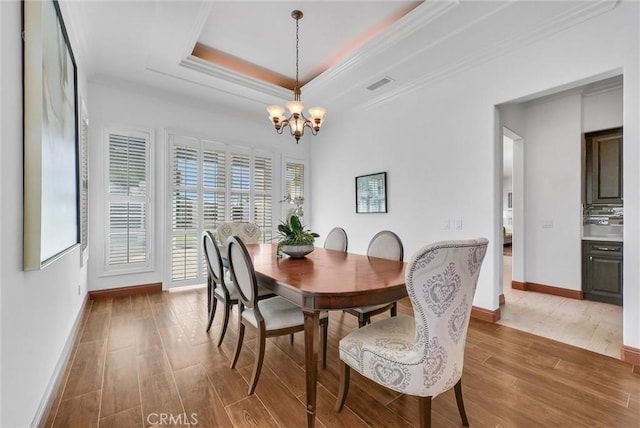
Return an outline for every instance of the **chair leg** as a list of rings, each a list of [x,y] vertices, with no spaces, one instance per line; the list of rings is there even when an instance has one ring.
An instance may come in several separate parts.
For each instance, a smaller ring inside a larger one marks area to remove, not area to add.
[[[258,380],[260,376],[261,370],[263,364],[265,351],[265,343],[266,339],[265,337],[266,333],[260,327],[258,330],[258,346],[255,364],[248,392],[248,396],[254,393]]]
[[[236,347],[233,359],[230,367],[233,369],[235,366],[238,360],[243,343],[243,339],[244,335],[245,327],[240,318],[238,327]]]
[[[462,392],[461,379],[456,383],[455,388],[455,394],[459,412],[461,417],[463,426],[469,427],[469,424],[465,410],[464,405]]]
[[[232,305],[228,302],[224,301],[224,309],[223,320],[222,329],[219,340],[218,341],[217,346],[220,347],[224,337],[225,336],[228,325],[230,313],[232,309]]]
[[[217,305],[217,300],[212,291],[209,306],[209,316],[207,325],[206,332],[209,332],[210,329],[214,318]]]
[[[358,317],[358,327],[361,328],[365,326],[369,321],[369,317],[365,314],[360,314]]]
[[[397,316],[397,302],[393,302],[393,303],[390,309],[390,316],[393,317]]]
[[[322,369],[326,369],[327,350],[328,330],[328,318],[325,319],[321,321],[322,353]]]
[[[340,412],[346,400],[349,388],[350,380],[350,368],[345,362],[341,360],[340,362],[341,366],[341,381],[340,385],[336,404],[335,409],[336,412]]]
[[[294,342],[294,335],[292,332],[290,335],[290,343],[293,344]]]
[[[432,397],[430,396],[428,397],[419,397],[419,402],[420,424],[421,428],[431,428],[431,401]]]

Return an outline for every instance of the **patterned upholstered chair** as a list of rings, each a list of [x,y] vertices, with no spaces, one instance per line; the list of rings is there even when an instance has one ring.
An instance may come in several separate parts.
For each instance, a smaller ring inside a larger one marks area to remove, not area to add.
[[[382,320],[354,331],[342,339],[339,344],[342,373],[336,410],[340,412],[348,393],[350,367],[364,376],[395,391],[419,397],[421,427],[430,427],[431,398],[454,387],[459,412],[464,426],[468,426],[462,395],[461,378],[463,370],[465,344],[471,309],[481,265],[485,255],[488,242],[484,237],[474,240],[439,242],[423,247],[414,254],[408,264],[405,276],[407,289],[414,311],[414,318],[402,316]]]
[[[255,223],[241,222],[226,222],[220,224],[217,228],[216,233],[218,241],[225,244],[230,236],[238,236],[246,244],[253,244],[261,242],[261,227]]]
[[[302,310],[297,306],[280,296],[259,300],[257,295],[258,289],[256,274],[250,257],[242,241],[233,235],[228,241],[227,257],[229,261],[232,279],[237,286],[240,303],[238,308],[239,324],[235,353],[230,368],[235,368],[242,348],[245,326],[249,325],[257,330],[257,344],[255,364],[248,392],[249,396],[253,393],[259,378],[264,358],[266,338],[291,334],[304,330],[304,318]],[[328,312],[320,312],[320,322],[323,351],[322,357],[323,367],[326,367],[327,332],[328,328]]]
[[[223,264],[221,254],[216,241],[213,235],[210,231],[203,232],[203,248],[208,271],[207,291],[208,297],[208,320],[206,331],[209,331],[213,322],[218,302],[220,301],[224,309],[222,330],[217,345],[220,346],[225,335],[232,306],[238,303],[238,293],[234,284],[231,280],[229,271],[223,268]],[[271,291],[262,287],[258,287],[258,294],[259,298],[267,298],[275,295]]]
[[[343,228],[335,227],[331,229],[326,238],[324,244],[324,248],[337,251],[346,252],[348,247],[348,240],[346,232]]]
[[[368,257],[376,257],[383,258],[402,261],[404,256],[403,244],[399,237],[393,232],[385,230],[376,234],[371,240],[368,246],[367,253]],[[390,302],[392,303],[362,307],[347,309],[344,311],[358,317],[359,328],[371,322],[370,321],[371,317],[385,312],[389,310],[392,317],[395,317],[397,313],[397,302]]]

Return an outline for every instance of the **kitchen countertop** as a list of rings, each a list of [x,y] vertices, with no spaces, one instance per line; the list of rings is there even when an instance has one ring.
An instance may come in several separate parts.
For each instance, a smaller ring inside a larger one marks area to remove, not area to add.
[[[584,236],[583,235],[582,240],[596,241],[619,242],[623,242],[623,237],[619,235],[593,235],[589,236]]]

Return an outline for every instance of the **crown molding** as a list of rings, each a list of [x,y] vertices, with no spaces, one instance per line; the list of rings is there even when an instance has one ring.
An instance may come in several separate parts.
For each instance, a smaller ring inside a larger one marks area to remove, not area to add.
[[[286,101],[292,98],[292,91],[281,87],[237,72],[202,59],[192,55],[190,55],[179,63],[179,66],[187,68],[206,75],[239,85],[246,88],[258,91],[264,94],[276,97]]]
[[[505,37],[501,42],[493,44],[484,49],[476,51],[446,66],[435,70],[406,84],[398,86],[359,106],[363,110],[373,109],[419,89],[426,87],[435,83],[509,53],[521,46],[543,39],[615,8],[619,0],[597,0],[599,1],[582,2],[576,3],[576,6],[559,15],[554,19],[544,22],[542,26],[536,27],[525,33]],[[504,7],[509,7],[513,3],[507,3]],[[486,19],[486,15],[475,22]]]
[[[324,86],[348,74],[353,70],[368,60],[377,56],[396,45],[422,28],[427,24],[437,19],[441,16],[460,4],[460,0],[446,0],[442,1],[425,1],[408,14],[402,17],[387,29],[378,34],[361,48],[315,78],[305,85],[302,89],[309,91],[320,90]]]

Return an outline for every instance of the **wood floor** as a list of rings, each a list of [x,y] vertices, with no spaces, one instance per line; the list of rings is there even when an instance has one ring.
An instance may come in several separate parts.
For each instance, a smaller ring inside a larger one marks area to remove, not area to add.
[[[160,426],[225,427],[304,427],[306,423],[304,400],[304,351],[302,333],[297,333],[293,346],[287,337],[269,339],[261,377],[254,395],[246,395],[254,357],[255,337],[250,330],[236,370],[229,369],[229,364],[235,342],[236,320],[234,316],[221,348],[215,347],[221,320],[217,316],[210,334],[205,333],[206,308],[204,288],[89,301],[84,316],[83,326],[65,375],[66,380],[58,390],[45,420],[46,427],[137,427]],[[640,427],[640,367],[605,356],[499,325],[472,320],[467,340],[464,371],[462,379],[466,410],[472,427],[577,427],[581,426]],[[418,425],[418,404],[416,399],[386,390],[352,372],[351,387],[345,408],[338,414],[333,410],[338,389],[338,364],[337,345],[340,338],[357,327],[356,317],[333,311],[330,316],[328,361],[326,370],[320,369],[317,397],[317,427],[402,427]],[[433,399],[432,420],[435,427],[461,427],[453,390]],[[403,300],[398,307],[401,314],[411,314],[410,302]]]

